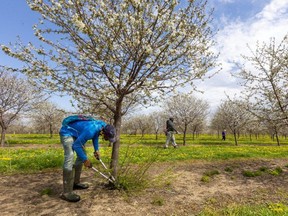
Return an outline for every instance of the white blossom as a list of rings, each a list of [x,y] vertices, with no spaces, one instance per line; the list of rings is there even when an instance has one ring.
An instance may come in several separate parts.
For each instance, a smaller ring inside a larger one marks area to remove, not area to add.
[[[73,5],[73,2],[70,0],[68,0],[67,4],[71,6]]]
[[[3,52],[7,53],[11,53],[11,52],[10,48],[4,45],[1,45]]]
[[[58,9],[60,10],[62,7],[60,3],[58,2],[56,2],[55,5],[57,8]]]
[[[79,30],[83,31],[85,27],[85,25],[77,14],[72,18],[72,22],[76,25],[77,28],[78,26]]]
[[[153,50],[151,46],[149,45],[148,44],[145,48],[145,53],[149,54],[152,53]]]

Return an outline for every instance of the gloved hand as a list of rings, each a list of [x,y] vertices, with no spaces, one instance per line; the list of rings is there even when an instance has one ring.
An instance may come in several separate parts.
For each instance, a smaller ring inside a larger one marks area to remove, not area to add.
[[[99,151],[95,151],[94,153],[94,157],[98,160],[100,159],[100,155]]]
[[[89,160],[85,160],[84,162],[84,166],[88,168],[92,168],[92,164]]]

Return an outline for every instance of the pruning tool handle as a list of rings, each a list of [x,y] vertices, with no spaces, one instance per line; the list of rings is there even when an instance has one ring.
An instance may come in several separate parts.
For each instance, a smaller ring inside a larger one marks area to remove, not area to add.
[[[112,179],[115,183],[116,179],[114,177],[109,171],[107,167],[101,159],[99,157],[99,160],[103,167],[107,170],[109,175],[110,175],[110,179],[111,177]]]
[[[112,179],[107,176],[94,167],[91,167],[94,171],[99,173],[101,176],[105,178],[112,183],[115,183],[115,179],[113,177]]]

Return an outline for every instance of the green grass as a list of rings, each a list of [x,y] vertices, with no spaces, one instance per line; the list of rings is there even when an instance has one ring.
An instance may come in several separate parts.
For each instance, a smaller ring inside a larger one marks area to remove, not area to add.
[[[268,173],[272,175],[276,176],[280,175],[283,171],[281,167],[277,166],[275,169],[271,170],[270,170],[266,167],[260,167],[258,170],[254,171],[249,170],[245,170],[242,172],[243,176],[248,177],[255,177],[260,176],[266,173]]]
[[[253,177],[260,176],[264,173],[259,170],[255,171],[245,170],[243,172],[243,176],[248,177]]]
[[[51,139],[49,134],[7,134],[6,137],[9,145],[13,146],[19,144],[60,144],[59,134],[54,134]],[[221,145],[235,145],[234,141],[234,137],[231,135],[227,135],[226,141],[222,141],[220,136],[215,135],[201,134],[193,137],[192,134],[187,134],[186,139],[186,145]],[[135,144],[139,145],[152,146],[163,145],[166,138],[164,134],[159,134],[157,140],[155,134],[146,134],[142,137],[141,135],[135,135],[121,134],[121,142],[128,145]],[[263,146],[268,145],[277,145],[276,140],[272,140],[270,136],[266,135],[262,135],[257,138],[253,137],[251,141],[249,136],[240,136],[238,139],[238,145],[258,145]],[[179,145],[183,145],[183,134],[175,134],[176,140]],[[280,145],[288,145],[288,140],[284,137],[280,137]]]
[[[261,204],[263,205],[251,204],[247,205],[231,204],[224,208],[217,209],[209,207],[208,207],[198,215],[201,216],[263,216],[281,216],[288,215],[288,206],[282,203],[271,203],[267,204]]]
[[[226,141],[221,141],[221,136],[215,135],[202,134],[200,135],[194,136],[194,140],[192,134],[187,134],[186,139],[186,145],[192,145],[196,144],[205,145],[235,145],[234,139],[233,135],[227,135]],[[158,135],[158,140],[156,140],[156,136],[152,134],[145,134],[143,138],[139,135],[130,135],[124,134],[120,136],[124,143],[129,144],[136,144],[134,143],[145,145],[163,145],[166,137],[162,134]],[[250,136],[240,136],[237,140],[239,145],[259,145],[263,146],[268,145],[277,145],[276,139],[272,140],[270,136],[266,135],[262,135],[257,137],[252,137],[250,141]],[[183,134],[175,134],[176,141],[179,145],[183,144]],[[288,145],[288,140],[284,137],[280,137],[280,145]]]
[[[125,160],[129,160],[129,163],[135,164],[148,163],[152,158],[156,162],[167,162],[191,160],[207,160],[205,161],[250,158],[252,159],[263,158],[288,158],[288,146],[230,146],[208,145],[182,146],[177,149],[172,148],[166,149],[150,146],[135,145],[131,146],[127,146],[123,145],[120,149],[120,164]],[[63,160],[63,150],[60,145],[59,147],[33,148],[29,148],[24,147],[20,148],[0,148],[0,173],[23,171],[36,171],[48,168],[60,168]],[[112,149],[106,146],[102,146],[100,149],[101,156],[104,161],[108,162],[110,158]],[[93,150],[92,145],[88,145],[87,150],[88,155],[93,161]]]
[[[211,178],[213,178],[213,176],[218,175],[221,173],[217,170],[210,170],[205,172],[204,172],[202,177],[201,180],[202,182],[206,183],[210,182]]]
[[[121,135],[120,159],[119,163],[143,164],[151,162],[151,160],[156,160],[153,162],[167,162],[191,160],[216,160],[260,158],[288,158],[288,145],[284,145],[278,146],[273,143],[268,144],[269,136],[261,137],[266,141],[266,145],[255,144],[257,143],[247,145],[243,144],[238,146],[226,144],[224,145],[215,144],[215,139],[217,136],[202,135],[197,138],[198,144],[194,139],[195,144],[188,144],[179,148],[175,149],[171,147],[167,149],[162,148],[165,141],[164,135],[159,136],[159,140],[155,140],[155,135],[145,135],[142,139],[140,135],[133,136],[129,135]],[[51,140],[48,135],[38,134],[7,134],[9,146],[22,146],[17,148],[0,148],[0,173],[29,172],[52,168],[61,168],[63,160],[63,150],[60,143],[59,135],[55,135]],[[100,150],[101,156],[104,161],[109,162],[112,149],[100,138]],[[93,159],[93,149],[90,141],[87,145],[88,156]],[[24,144],[43,144],[43,148],[26,148]],[[205,142],[205,144],[200,144]]]
[[[49,134],[7,134],[6,137],[6,142],[7,142],[9,146],[14,146],[18,144],[41,144],[45,145],[50,144],[60,144],[60,138],[58,134],[53,134],[53,136],[51,139]]]
[[[0,173],[5,173],[10,172],[8,173],[23,172],[33,172],[48,169],[61,167],[63,160],[62,152],[60,148],[40,149],[28,149],[20,148],[18,149],[0,148]]]

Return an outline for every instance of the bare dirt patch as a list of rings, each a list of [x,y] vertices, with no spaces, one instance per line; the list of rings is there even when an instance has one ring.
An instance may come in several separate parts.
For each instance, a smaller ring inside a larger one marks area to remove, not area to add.
[[[26,215],[36,216],[43,215],[50,216],[82,215],[80,216],[91,215],[103,216],[114,215],[135,215],[139,216],[154,215],[196,215],[206,208],[223,208],[233,203],[242,204],[264,204],[269,202],[288,204],[288,161],[283,159],[272,159],[270,160],[238,160],[211,162],[196,161],[184,162],[173,164],[173,176],[169,176],[165,186],[161,187],[149,188],[139,193],[132,195],[128,195],[120,191],[114,190],[108,190],[105,186],[105,180],[98,176],[91,170],[84,170],[82,180],[90,183],[89,189],[77,192],[81,197],[81,201],[77,203],[70,203],[62,200],[58,197],[62,191],[62,170],[56,170],[34,174],[0,175],[0,191],[1,191],[0,202],[1,216]],[[284,171],[277,176],[272,175],[267,172],[257,177],[247,177],[243,176],[243,171],[248,170],[252,171],[259,170],[262,166],[272,170],[279,166]],[[153,166],[150,172],[152,176],[155,174],[172,167],[172,164],[158,164]],[[219,174],[212,176],[209,182],[205,182],[201,181],[204,173],[212,170],[217,170]]]

